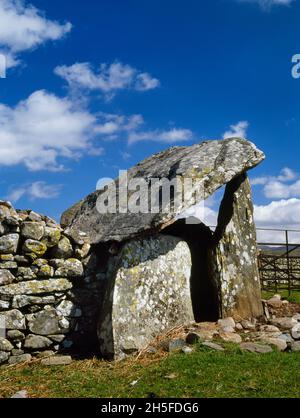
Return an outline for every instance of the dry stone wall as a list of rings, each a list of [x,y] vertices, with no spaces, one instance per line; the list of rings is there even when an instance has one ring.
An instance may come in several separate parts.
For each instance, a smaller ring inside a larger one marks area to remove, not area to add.
[[[94,274],[93,258],[90,254],[90,246],[84,234],[79,235],[76,239],[68,237],[60,226],[54,220],[31,211],[16,211],[9,202],[0,201],[0,364],[7,363],[12,364],[30,360],[33,355],[41,356],[71,350],[75,347],[77,352],[90,349],[92,335],[96,336],[95,326],[102,281],[101,273]]]

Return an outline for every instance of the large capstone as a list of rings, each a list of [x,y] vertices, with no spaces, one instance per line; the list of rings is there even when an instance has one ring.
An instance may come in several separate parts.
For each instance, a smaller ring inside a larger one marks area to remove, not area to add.
[[[146,185],[138,196],[141,203],[149,202],[149,190],[153,185],[153,180],[170,180],[191,179],[193,186],[191,193],[185,193],[183,201],[172,210],[170,209],[174,203],[174,196],[162,204],[159,211],[150,212],[147,204],[148,214],[144,210],[136,214],[127,209],[126,199],[133,197],[133,193],[125,192],[126,201],[122,192],[125,182],[124,178],[118,180],[116,189],[117,201],[121,200],[121,206],[108,213],[99,212],[99,201],[106,192],[106,188],[99,190],[88,196],[68,210],[63,215],[61,221],[63,228],[68,226],[67,233],[76,239],[82,232],[86,233],[92,244],[107,241],[121,241],[139,236],[146,231],[160,230],[169,224],[175,221],[178,214],[212,195],[216,190],[239,175],[259,164],[264,158],[264,154],[252,143],[244,139],[232,138],[224,140],[208,141],[186,147],[173,147],[148,158],[129,170],[127,174],[127,184],[132,180],[138,181],[142,178]],[[151,210],[160,198],[157,194],[155,199],[151,199]],[[173,195],[177,197],[181,192],[177,190]],[[197,198],[193,192],[197,189]]]
[[[110,261],[108,286],[100,317],[98,332],[101,352],[106,357],[116,357],[136,351],[144,347],[156,336],[177,325],[193,321],[193,314],[190,290],[191,258],[189,247],[183,240],[170,236],[158,236],[153,238],[131,241],[125,244],[119,254]]]

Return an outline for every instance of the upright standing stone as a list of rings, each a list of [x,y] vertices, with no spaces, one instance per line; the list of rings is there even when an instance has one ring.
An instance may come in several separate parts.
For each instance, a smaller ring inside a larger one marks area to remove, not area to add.
[[[215,234],[216,239],[220,233],[220,238],[216,250],[216,272],[220,285],[221,308],[223,317],[231,316],[238,320],[242,318],[257,317],[264,315],[261,300],[261,293],[257,257],[256,231],[253,216],[253,207],[251,197],[251,185],[245,173],[232,181],[227,185],[223,201],[222,202],[219,215],[219,225]]]
[[[177,325],[186,323],[194,320],[190,291],[191,257],[188,245],[176,237],[168,236],[158,236],[152,238],[127,242],[117,256],[110,262],[108,284],[98,328],[101,353],[107,357],[120,357],[123,353],[128,354],[143,348],[156,336]]]

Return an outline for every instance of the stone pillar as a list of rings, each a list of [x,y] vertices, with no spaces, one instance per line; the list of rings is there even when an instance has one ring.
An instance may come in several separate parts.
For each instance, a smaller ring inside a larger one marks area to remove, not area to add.
[[[257,254],[256,231],[253,216],[253,207],[251,195],[251,188],[249,180],[245,174],[236,178],[229,183],[226,188],[223,200],[221,204],[217,228],[215,232],[215,240],[217,244],[215,248],[216,256],[215,274],[217,275],[220,288],[221,311],[222,317],[231,316],[238,320],[251,317],[259,317],[263,315],[259,274],[257,260]]]
[[[119,254],[110,260],[108,268],[108,284],[98,326],[98,334],[102,356],[110,358],[119,358],[123,355],[132,353],[145,347],[153,338],[175,326],[194,321],[190,289],[191,261],[190,251],[186,242],[172,236],[158,235],[158,236],[146,239],[134,240],[125,243]]]

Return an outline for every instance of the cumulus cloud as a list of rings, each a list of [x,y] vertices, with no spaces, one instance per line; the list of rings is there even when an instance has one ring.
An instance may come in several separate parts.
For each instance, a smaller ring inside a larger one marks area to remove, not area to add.
[[[277,6],[289,6],[296,0],[237,0],[238,2],[249,3],[257,4],[264,10],[270,10],[272,7]]]
[[[96,118],[86,110],[76,108],[68,98],[61,98],[42,90],[33,93],[26,100],[19,102],[14,108],[0,103],[0,166],[11,166],[23,163],[29,170],[35,171],[44,169],[55,171],[63,169],[63,165],[59,162],[59,158],[75,158],[93,147],[92,141],[96,124]]]
[[[300,175],[288,167],[284,167],[280,172],[279,176],[264,176],[255,178],[251,181],[252,185],[259,185],[263,186],[263,190],[265,197],[272,199],[276,199],[296,197],[300,197]]]
[[[54,185],[48,184],[43,181],[39,181],[19,186],[12,189],[7,197],[7,199],[15,203],[25,196],[31,200],[40,199],[50,199],[58,197],[61,191],[62,185]]]
[[[160,83],[158,79],[154,78],[148,73],[143,73],[134,68],[129,65],[117,61],[109,65],[105,63],[101,64],[99,70],[95,70],[90,63],[76,63],[70,66],[65,65],[56,67],[54,71],[56,75],[62,77],[69,85],[72,90],[83,89],[94,91],[101,91],[108,99],[112,98],[117,91],[127,89],[134,89],[140,91],[145,91],[154,89],[159,87]]]
[[[187,129],[178,129],[146,131],[143,127],[145,123],[142,116],[138,114],[129,116],[103,113],[92,114],[79,103],[72,101],[69,97],[62,98],[43,90],[32,93],[27,99],[18,103],[14,108],[0,103],[0,166],[11,166],[22,164],[32,171],[44,170],[59,171],[64,169],[64,159],[77,159],[84,155],[100,156],[105,152],[103,146],[99,145],[99,141],[115,140],[117,139],[125,141],[130,144],[140,141],[150,140],[165,143],[174,143],[189,140],[192,136],[192,132]]]
[[[230,129],[223,134],[223,139],[234,137],[246,138],[247,136],[247,130],[249,126],[249,122],[247,121],[240,121],[236,124],[230,125]]]
[[[48,41],[55,41],[61,38],[70,31],[72,27],[71,23],[66,23],[62,24],[58,22],[47,19],[40,11],[31,4],[27,4],[22,0],[1,0],[0,5],[0,51],[7,56],[7,66],[12,67],[18,65],[20,61],[18,57],[20,52],[31,50]]]

